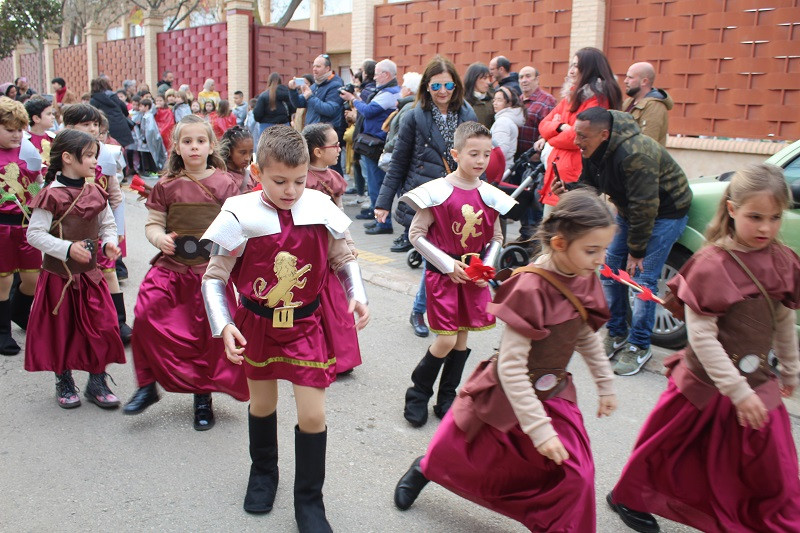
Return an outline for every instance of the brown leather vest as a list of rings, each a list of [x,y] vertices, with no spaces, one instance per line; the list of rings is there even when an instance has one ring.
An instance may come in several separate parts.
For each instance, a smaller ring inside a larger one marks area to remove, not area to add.
[[[169,206],[167,215],[166,228],[166,233],[177,232],[175,255],[170,257],[180,263],[190,266],[202,264],[208,261],[210,256],[209,250],[199,240],[222,209],[219,204],[213,203],[174,203]]]
[[[560,324],[549,326],[550,334],[545,338],[532,341],[528,361],[528,375],[537,397],[542,401],[559,396],[576,403],[574,387],[569,390],[565,390],[571,383],[566,368],[573,354],[575,343],[581,328],[584,323],[579,316]]]
[[[765,298],[759,297],[736,303],[718,320],[718,339],[740,374],[745,377],[749,385],[763,401],[768,410],[776,408],[781,402],[778,383],[768,363],[768,355],[772,345],[774,330],[770,308]],[[672,376],[681,392],[695,407],[702,410],[719,392],[690,346],[665,361],[665,365],[670,369],[668,375]]]
[[[99,215],[89,220],[73,215],[66,215],[60,222],[61,231],[59,231],[58,224],[54,223],[51,227],[50,234],[58,238],[74,242],[89,239],[93,241],[96,251],[98,244],[97,236],[99,232],[100,224]],[[73,275],[87,272],[96,269],[96,253],[93,253],[90,261],[87,265],[79,263],[70,258],[65,262],[55,257],[45,254],[43,260],[42,269],[65,278],[70,277],[70,273]]]

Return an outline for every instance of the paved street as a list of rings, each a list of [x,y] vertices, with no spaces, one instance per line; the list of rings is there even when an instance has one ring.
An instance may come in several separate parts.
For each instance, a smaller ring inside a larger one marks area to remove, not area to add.
[[[0,531],[246,531],[295,532],[292,499],[294,453],[292,430],[295,414],[290,385],[282,384],[278,418],[281,478],[275,509],[267,516],[248,516],[241,508],[248,472],[246,405],[220,394],[214,396],[217,426],[203,434],[192,430],[192,396],[162,393],[162,400],[140,416],[126,418],[119,411],[105,412],[87,402],[77,410],[65,411],[55,406],[53,374],[24,372],[22,355],[0,358],[0,425],[3,429],[0,441]],[[437,486],[429,485],[411,510],[400,513],[392,503],[393,486],[414,458],[423,453],[439,421],[433,417],[423,429],[412,429],[402,417],[403,396],[412,368],[431,341],[414,337],[407,319],[420,274],[405,265],[405,255],[388,252],[393,236],[365,236],[358,221],[351,231],[360,250],[371,303],[372,322],[360,335],[364,365],[330,387],[328,398],[329,428],[327,479],[324,491],[328,515],[334,529],[341,532],[470,532],[493,533],[525,531],[521,525],[466,501]],[[625,532],[625,527],[607,507],[603,499],[616,480],[643,421],[667,381],[657,371],[617,380],[620,408],[612,418],[595,419],[596,395],[584,364],[577,360],[572,366],[595,457],[597,474],[598,532]],[[131,275],[123,287],[131,323],[137,288],[156,250],[144,239],[145,208],[130,191],[127,195],[128,265]],[[465,375],[498,345],[501,328],[471,336],[472,354]],[[111,388],[125,401],[136,388],[128,349],[129,365],[112,365],[108,371],[118,383]],[[662,532],[686,532],[692,529],[661,520]],[[795,441],[800,443],[800,419],[792,418]],[[76,383],[83,389],[87,375],[76,372]],[[23,334],[14,326],[14,336],[20,340]]]

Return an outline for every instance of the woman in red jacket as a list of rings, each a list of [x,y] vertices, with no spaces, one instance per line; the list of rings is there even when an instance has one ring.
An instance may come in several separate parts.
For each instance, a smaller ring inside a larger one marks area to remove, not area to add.
[[[621,91],[607,59],[600,49],[587,47],[579,50],[572,59],[562,92],[562,99],[550,113],[539,123],[539,131],[541,136],[539,149],[547,142],[552,148],[547,160],[547,168],[541,193],[542,203],[552,205],[557,204],[558,198],[551,190],[555,167],[557,167],[559,178],[565,183],[577,181],[581,173],[582,165],[580,149],[574,144],[575,136],[573,125],[578,114],[588,108],[598,106],[608,109],[619,109],[621,104]]]

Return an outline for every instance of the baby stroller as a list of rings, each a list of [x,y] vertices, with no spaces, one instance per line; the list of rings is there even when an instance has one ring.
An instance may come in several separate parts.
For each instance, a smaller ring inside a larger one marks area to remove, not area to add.
[[[518,201],[517,205],[501,218],[501,228],[505,239],[508,220],[517,221],[523,216],[527,216],[528,208],[540,210],[541,206],[536,191],[541,188],[544,175],[544,164],[532,162],[530,158],[537,151],[533,147],[520,156],[514,163],[511,168],[502,173],[487,171],[487,181],[505,192]],[[506,243],[499,254],[495,267],[497,271],[526,265],[530,261],[531,251],[539,245],[531,238]],[[419,268],[422,263],[422,256],[413,248],[407,252],[406,262],[408,266],[413,269]],[[492,155],[499,153],[502,158],[499,148],[495,148]]]

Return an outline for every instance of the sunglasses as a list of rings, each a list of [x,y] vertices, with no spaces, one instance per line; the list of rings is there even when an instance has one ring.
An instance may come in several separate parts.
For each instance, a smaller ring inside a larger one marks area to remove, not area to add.
[[[447,82],[443,84],[438,82],[436,83],[431,83],[430,85],[430,89],[435,92],[438,92],[443,87],[448,91],[453,91],[455,87],[455,83],[453,82]]]

